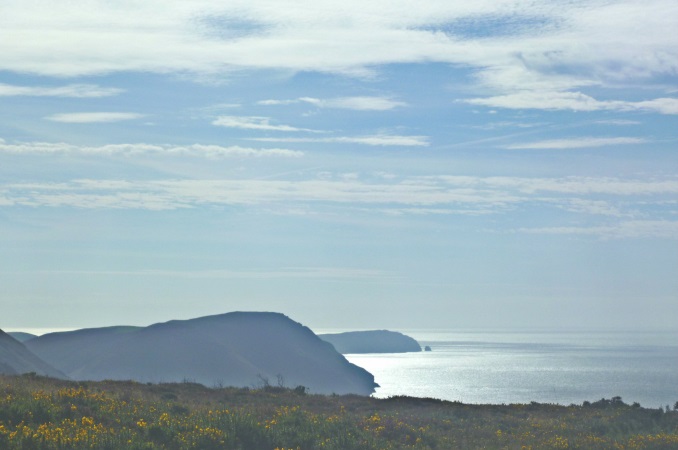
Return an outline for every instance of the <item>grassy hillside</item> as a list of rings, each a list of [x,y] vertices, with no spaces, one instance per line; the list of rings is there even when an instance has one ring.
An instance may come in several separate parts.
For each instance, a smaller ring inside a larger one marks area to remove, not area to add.
[[[595,402],[585,406],[527,405],[474,405],[403,397],[381,400],[358,396],[324,396],[307,394],[301,389],[287,389],[263,385],[259,389],[209,388],[191,383],[149,385],[130,382],[73,382],[26,375],[22,376],[0,376],[0,449],[191,449],[330,449],[341,450],[398,449],[471,449],[475,448],[504,449],[570,448],[593,449],[678,449],[678,413],[626,405],[618,398]]]

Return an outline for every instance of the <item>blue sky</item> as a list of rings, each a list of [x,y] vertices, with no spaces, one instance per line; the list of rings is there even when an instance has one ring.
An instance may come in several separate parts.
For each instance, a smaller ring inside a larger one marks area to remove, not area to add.
[[[241,310],[274,310],[316,328],[424,328],[496,327],[675,328],[678,315],[678,70],[678,4],[671,0],[629,1],[533,1],[421,2],[387,1],[70,2],[4,0],[0,8],[0,328],[59,328],[147,323]]]

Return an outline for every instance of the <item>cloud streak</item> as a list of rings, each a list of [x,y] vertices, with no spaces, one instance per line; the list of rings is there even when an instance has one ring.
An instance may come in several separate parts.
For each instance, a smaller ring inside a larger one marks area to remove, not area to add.
[[[510,149],[567,149],[590,148],[610,146],[629,145],[646,143],[646,139],[626,137],[606,138],[582,137],[584,138],[565,139],[547,140],[535,142],[509,145],[504,148]]]
[[[277,270],[235,270],[225,269],[203,270],[155,270],[149,269],[133,271],[123,270],[64,270],[34,271],[30,273],[44,273],[62,275],[95,276],[126,276],[183,278],[196,279],[269,279],[274,278],[354,280],[365,280],[394,278],[393,276],[385,271],[345,267],[288,267]],[[23,273],[21,272],[8,272],[12,273]]]
[[[308,132],[313,132],[316,130],[295,127],[287,125],[277,125],[271,123],[271,119],[267,117],[251,116],[220,116],[211,123],[216,126],[251,130],[272,131],[293,132],[303,131]]]
[[[532,234],[565,235],[594,236],[603,239],[653,238],[670,239],[678,239],[678,221],[660,220],[636,220],[634,221],[624,221],[614,225],[602,226],[578,227],[570,226],[535,228],[524,228],[517,230],[518,232]]]
[[[49,87],[23,86],[12,85],[0,83],[0,97],[7,96],[23,96],[46,97],[94,98],[114,96],[124,92],[124,89],[100,87],[96,85],[86,84],[73,84],[62,86]]]
[[[137,113],[123,112],[82,112],[80,113],[66,113],[56,114],[45,117],[46,120],[64,123],[75,123],[79,124],[90,123],[107,123],[134,120],[144,117],[145,115]]]
[[[611,196],[625,198],[656,196],[674,197],[678,192],[678,179],[672,178],[660,181],[624,180],[605,178],[580,178],[462,177],[457,176],[413,177],[376,182],[362,181],[354,176],[344,177],[340,180],[314,179],[294,181],[249,179],[237,180],[165,180],[149,181],[97,180],[87,179],[61,183],[6,184],[2,187],[8,192],[32,192],[41,194],[64,192],[100,196],[115,196],[123,193],[156,198],[174,199],[177,206],[208,204],[260,204],[272,202],[331,202],[353,204],[388,204],[418,206],[454,204],[470,204],[503,207],[513,204],[535,201],[551,203],[560,203],[581,209],[602,208],[603,202],[573,203],[573,196]],[[172,207],[171,201],[167,206]]]
[[[31,142],[23,143],[8,143],[0,139],[0,153],[31,155],[74,154],[100,156],[121,156],[130,157],[138,155],[169,156],[182,156],[212,158],[243,157],[288,157],[297,158],[303,156],[303,152],[294,150],[277,148],[263,149],[235,146],[227,146],[196,144],[185,146],[146,144],[142,143],[120,144],[112,144],[100,146],[81,146],[64,143]]]
[[[582,111],[618,111],[625,112],[638,111],[653,112],[663,114],[678,114],[678,98],[660,98],[644,101],[601,101],[579,92],[535,91],[524,91],[515,93],[485,98],[477,98],[465,100],[466,103],[491,107],[513,109],[563,110]]]
[[[344,215],[408,216],[413,219],[445,221],[447,217],[466,216],[468,220],[489,215],[495,215],[496,231],[484,225],[484,232],[505,232],[501,222],[505,216],[513,227],[517,222],[523,226],[509,229],[524,234],[573,235],[606,239],[678,239],[677,213],[675,199],[678,194],[678,181],[675,177],[661,180],[623,180],[612,178],[586,178],[582,177],[554,178],[431,176],[394,177],[342,175],[318,174],[317,178],[294,180],[264,179],[171,179],[146,181],[83,179],[60,182],[0,183],[0,207],[10,208],[19,206],[108,210],[137,210],[162,211],[230,206],[236,206],[262,214],[295,215],[302,211],[304,216],[313,217],[326,214],[336,217]],[[542,213],[549,209],[553,212],[546,217]]]
[[[415,178],[410,182],[435,184],[442,183],[458,187],[466,187],[476,189],[504,189],[518,192],[523,194],[552,193],[570,195],[588,195],[637,196],[660,195],[673,195],[678,194],[678,179],[670,178],[659,180],[645,180],[623,179],[607,177],[580,177],[546,178],[506,177],[439,176],[425,176]]]
[[[384,111],[408,105],[406,103],[394,100],[388,97],[355,96],[353,97],[343,97],[327,99],[321,99],[309,97],[302,97],[291,100],[263,100],[256,103],[262,105],[285,105],[303,103],[310,104],[319,108],[324,108],[345,109],[361,111]]]
[[[277,203],[316,202],[327,202],[346,205],[387,204],[418,205],[455,204],[474,204],[483,207],[497,207],[519,201],[518,197],[502,192],[443,188],[439,186],[408,184],[365,183],[354,180],[333,181],[325,180],[283,181],[273,180],[166,180],[143,182],[112,180],[77,180],[66,183],[44,183],[14,184],[1,187],[7,192],[17,192],[15,196],[5,196],[6,200],[19,204],[34,206],[66,206],[84,208],[175,209],[219,204],[240,205],[261,205]]]
[[[379,134],[381,135],[332,137],[316,138],[295,137],[285,138],[248,138],[248,140],[262,142],[300,143],[319,143],[342,144],[355,144],[375,146],[413,146],[420,147],[429,145],[428,137],[424,136],[408,136]]]

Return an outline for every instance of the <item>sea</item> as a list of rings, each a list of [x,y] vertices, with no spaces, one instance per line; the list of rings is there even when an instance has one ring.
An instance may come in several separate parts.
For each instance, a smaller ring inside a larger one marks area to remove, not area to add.
[[[394,354],[353,354],[345,355],[349,361],[371,372],[379,385],[373,397],[384,398],[401,395],[433,398],[475,404],[509,404],[534,402],[569,405],[619,396],[627,404],[636,402],[645,408],[672,407],[678,402],[678,331],[611,332],[607,331],[490,331],[398,330],[417,340],[423,346],[429,346],[431,351]]]

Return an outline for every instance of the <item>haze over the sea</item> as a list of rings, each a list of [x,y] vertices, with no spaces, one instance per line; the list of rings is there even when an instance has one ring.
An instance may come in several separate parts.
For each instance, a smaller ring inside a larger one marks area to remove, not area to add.
[[[363,329],[460,328],[674,329],[678,328],[678,39],[678,3],[672,0],[479,1],[475,2],[425,1],[231,1],[57,2],[7,0],[0,11],[0,329],[54,329],[147,324],[235,311],[279,311],[310,327]]]

